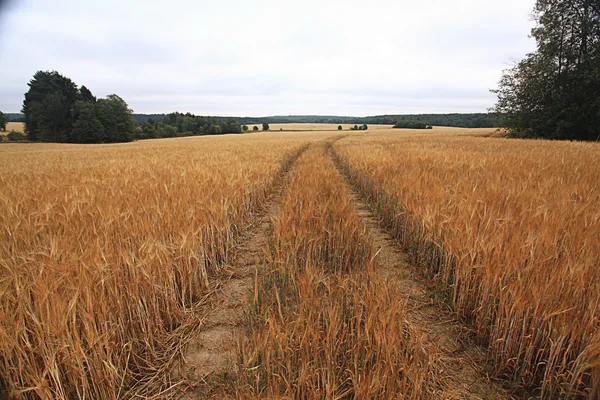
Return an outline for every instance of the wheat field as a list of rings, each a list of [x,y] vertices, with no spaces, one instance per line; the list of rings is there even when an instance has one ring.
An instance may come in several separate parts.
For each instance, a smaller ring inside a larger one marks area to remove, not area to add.
[[[591,143],[524,141],[495,138],[495,130],[436,127],[432,130],[395,130],[385,126],[365,132],[335,132],[337,124],[312,132],[280,132],[155,140],[109,145],[19,144],[0,147],[0,394],[10,398],[44,399],[65,398],[258,398],[547,398],[566,397],[597,398],[600,394],[600,178],[597,172],[600,145]],[[186,346],[206,328],[208,310],[239,273],[236,259],[253,268],[251,289],[235,297],[240,319],[232,322],[241,336],[225,346],[232,359],[194,383],[183,374]],[[251,252],[261,259],[249,261],[240,256],[256,234],[258,220],[269,221],[264,246]],[[451,339],[481,354],[481,358],[443,347]],[[468,363],[474,366],[463,381],[455,372]],[[440,330],[452,318],[456,330]],[[397,253],[394,263],[380,254]],[[394,270],[405,275],[394,283]]]
[[[112,398],[129,397],[150,390],[157,393],[171,384],[164,377],[186,328],[195,317],[193,312],[219,273],[219,267],[235,243],[236,235],[263,199],[286,155],[302,145],[304,138],[285,139],[269,136],[256,143],[249,138],[181,139],[94,146],[27,144],[2,147],[0,187],[0,266],[1,270],[0,321],[0,367],[3,387],[9,387],[16,395],[34,398]]]
[[[25,126],[25,124],[21,122],[8,122],[6,125],[6,132],[1,132],[1,134],[5,134],[11,131],[22,132],[24,132]]]
[[[541,383],[540,394],[544,397],[572,394],[594,397],[600,394],[600,309],[600,175],[595,167],[600,160],[600,145],[592,143],[544,142],[447,136],[426,137],[410,133],[400,138],[391,131],[380,136],[342,141],[336,148],[357,188],[378,208],[385,222],[427,276],[435,280],[445,290],[454,309],[475,327],[478,337],[486,344],[495,373],[527,388],[535,388]]]

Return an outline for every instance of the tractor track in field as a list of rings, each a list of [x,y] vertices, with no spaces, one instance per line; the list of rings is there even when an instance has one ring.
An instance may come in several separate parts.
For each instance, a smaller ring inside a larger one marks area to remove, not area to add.
[[[501,385],[491,380],[485,372],[485,353],[468,335],[469,330],[459,322],[454,314],[436,304],[434,293],[423,282],[415,268],[408,263],[408,256],[398,248],[395,241],[381,226],[380,222],[371,209],[351,184],[333,157],[333,150],[330,146],[329,153],[348,188],[358,213],[362,218],[374,243],[377,254],[376,262],[379,271],[386,281],[407,297],[407,319],[412,326],[425,334],[427,345],[435,347],[442,369],[440,373],[447,377],[446,394],[459,399],[507,399],[512,397]]]
[[[228,262],[222,267],[225,276],[217,283],[208,301],[208,309],[197,332],[187,345],[183,353],[183,360],[177,373],[186,378],[190,385],[189,389],[183,394],[182,399],[197,399],[202,397],[203,389],[210,377],[225,371],[232,363],[239,340],[243,335],[244,314],[248,306],[248,297],[253,287],[253,280],[264,261],[264,252],[271,237],[273,222],[286,190],[297,159],[309,148],[308,144],[287,160],[267,200],[238,239]]]

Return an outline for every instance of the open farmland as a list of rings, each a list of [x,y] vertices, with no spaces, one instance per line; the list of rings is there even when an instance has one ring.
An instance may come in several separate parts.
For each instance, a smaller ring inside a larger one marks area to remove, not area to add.
[[[8,122],[6,125],[6,132],[1,132],[0,134],[5,134],[11,131],[22,132],[24,132],[24,127],[25,129],[24,123],[20,122]]]
[[[0,387],[16,398],[224,398],[378,398],[441,399],[581,396],[593,399],[600,395],[600,176],[595,168],[600,160],[598,144],[534,142],[489,138],[493,129],[435,128],[431,130],[399,130],[381,127],[364,132],[335,132],[337,124],[306,133],[268,133],[155,140],[113,145],[14,144],[0,147],[0,222]]]
[[[542,381],[541,395],[551,397],[563,393],[587,395],[595,399],[600,393],[600,329],[600,175],[595,167],[600,160],[600,145],[585,143],[565,143],[478,138],[423,136],[410,133],[402,137],[387,132],[382,135],[360,140],[353,138],[339,142],[336,148],[340,163],[355,187],[378,211],[383,223],[409,254],[413,264],[444,289],[453,308],[473,326],[480,341],[488,347],[490,364],[497,375],[503,375],[517,384],[531,389]]]
[[[283,130],[284,131],[338,131],[338,126],[342,126],[343,130],[349,130],[356,124],[324,124],[302,123],[272,123],[274,124],[269,124],[270,130],[275,131]],[[392,126],[384,125],[373,125],[369,126],[369,130],[375,130],[388,129]],[[262,125],[256,125],[261,129],[262,129]],[[255,125],[249,124],[250,128]]]
[[[182,139],[115,145],[88,146],[29,144],[2,146],[0,160],[4,172],[0,178],[0,260],[1,276],[0,321],[0,374],[3,386],[9,386],[14,394],[35,398],[110,398],[129,397],[149,391],[156,393],[171,386],[166,374],[188,328],[199,323],[203,312],[195,312],[220,279],[221,268],[237,238],[277,180],[285,161],[309,139],[266,136],[256,142],[251,137]]]

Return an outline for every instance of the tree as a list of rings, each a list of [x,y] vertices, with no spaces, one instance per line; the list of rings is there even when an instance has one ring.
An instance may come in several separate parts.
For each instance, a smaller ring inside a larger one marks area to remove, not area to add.
[[[75,103],[75,110],[78,115],[77,119],[73,126],[73,130],[71,136],[71,142],[80,143],[101,143],[107,141],[107,139],[104,127],[97,117],[95,103],[96,102],[80,100]]]
[[[506,128],[513,137],[535,137],[559,139],[597,140],[600,136],[600,5],[597,0],[537,0],[534,10],[536,26],[531,32],[537,43],[537,51],[528,55],[515,66],[504,71],[497,90],[492,91],[499,96],[494,110],[500,117],[500,125]]]
[[[15,130],[11,130],[7,135],[7,140],[10,141],[25,141],[27,138],[23,133],[14,131]]]
[[[262,129],[263,131],[267,131],[271,128],[269,128],[269,124],[267,123],[263,123],[262,125]]]
[[[214,124],[210,126],[209,129],[208,133],[211,134],[221,134],[222,132],[220,125]]]
[[[98,100],[87,87],[82,86],[79,90],[74,82],[55,71],[38,71],[28,85],[29,89],[25,96],[22,109],[26,126],[26,130],[29,140],[37,141],[83,143],[118,142],[131,141],[134,137],[136,128],[131,116],[131,111],[123,99],[116,95],[111,95],[104,99]]]
[[[177,129],[173,126],[164,124],[159,131],[160,138],[161,137],[166,138],[170,138],[175,137],[177,133]]]
[[[79,90],[78,96],[79,100],[87,101],[92,102],[96,102],[97,100],[95,96],[93,96],[92,92],[84,85],[83,84]]]
[[[392,127],[394,128],[415,129],[426,129],[427,125],[421,121],[408,119],[402,119],[397,121],[397,123]]]
[[[258,131],[259,130],[258,126],[253,126],[253,131]]]
[[[232,120],[233,121],[229,121],[225,126],[225,129],[223,133],[240,133],[242,132],[242,128],[239,124]]]
[[[148,122],[147,122],[143,124],[142,123],[141,130],[138,137],[141,139],[150,139],[159,137],[159,134],[157,130],[154,125]]]
[[[6,129],[7,119],[4,114],[0,111],[0,131],[5,131]]]
[[[243,131],[248,131],[249,129],[250,128],[246,125],[243,125]]]
[[[341,125],[339,125],[337,129],[339,130],[337,131],[341,131],[343,129]]]
[[[134,140],[135,130],[135,125],[131,117],[131,111],[125,101],[116,94],[111,94],[105,99],[99,99],[96,104],[97,113],[98,119],[104,127],[105,133],[106,142],[126,142]]]
[[[68,142],[74,121],[73,110],[79,93],[74,82],[55,71],[38,71],[28,85],[29,89],[25,96],[22,109],[25,119],[27,136],[30,140],[35,141]]]

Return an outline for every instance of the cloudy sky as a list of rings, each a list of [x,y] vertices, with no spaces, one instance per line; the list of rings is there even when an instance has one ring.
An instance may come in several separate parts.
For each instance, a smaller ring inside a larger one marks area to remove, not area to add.
[[[28,81],[37,70],[56,70],[91,89],[99,98],[116,92],[138,113],[154,113],[178,111],[207,115],[253,116],[298,114],[343,115],[361,116],[390,113],[439,112],[483,112],[494,104],[494,96],[488,89],[495,87],[502,70],[534,49],[534,41],[528,37],[532,25],[530,14],[535,0],[362,0],[245,1],[235,0],[143,0],[8,0],[0,10],[0,111],[19,112]]]

